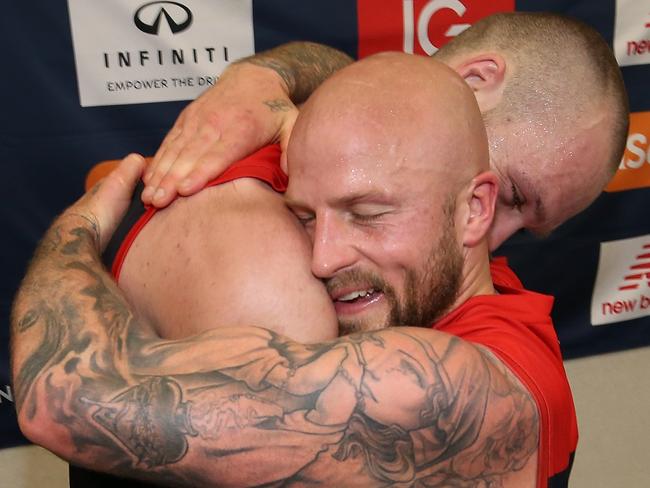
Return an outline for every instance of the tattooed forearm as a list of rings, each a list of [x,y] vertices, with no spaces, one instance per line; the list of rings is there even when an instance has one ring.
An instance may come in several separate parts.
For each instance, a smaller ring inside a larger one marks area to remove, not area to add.
[[[21,297],[27,295],[40,297],[30,303],[30,307],[23,313],[19,313],[20,308],[15,306],[12,312],[12,339],[29,332],[35,337],[35,345],[24,365],[19,371],[14,386],[16,393],[16,403],[18,410],[22,409],[24,401],[36,377],[54,356],[60,346],[63,329],[58,321],[58,317],[41,294],[50,292],[49,287],[54,284],[53,289],[58,290],[58,283],[44,283],[40,276],[30,271],[26,276],[22,283],[16,302],[18,303]],[[32,267],[38,267],[41,263],[46,263],[50,256],[70,248],[74,248],[79,240],[79,235],[74,239],[62,239],[62,225],[54,225],[42,239],[33,258]],[[32,417],[34,413],[34,406],[33,401],[30,405],[28,416]],[[37,324],[43,324],[39,332],[34,331]],[[17,357],[12,345],[12,361]]]
[[[347,54],[330,47],[315,43],[307,42],[292,42],[238,61],[238,63],[249,63],[270,68],[278,73],[286,85],[291,101],[296,104],[304,102],[315,89],[330,75],[353,61]]]
[[[28,437],[75,462],[139,477],[179,481],[179,473],[134,469],[135,465],[149,466],[177,460],[185,452],[182,447],[187,429],[176,436],[169,427],[181,418],[180,407],[169,400],[173,388],[155,387],[156,379],[134,379],[129,369],[128,344],[142,333],[133,324],[133,318],[124,299],[97,259],[97,233],[93,220],[69,213],[63,215],[42,241],[15,301],[12,317],[12,363],[20,424]],[[173,433],[162,438],[160,432]],[[116,426],[125,427],[114,432]],[[147,404],[148,409],[137,408]]]
[[[36,349],[25,362],[14,383],[17,409],[22,410],[24,400],[38,375],[53,357],[60,347],[63,330],[47,305],[41,303],[35,308],[30,310],[19,320],[14,334],[20,334],[24,333],[38,322],[43,322],[44,329],[41,340]],[[27,416],[32,419],[35,413],[35,405],[33,401],[28,408]]]
[[[324,344],[304,346],[266,330],[252,327],[215,329],[185,340],[165,341],[142,332],[125,299],[99,263],[92,222],[68,215],[47,236],[19,293],[14,310],[14,370],[20,422],[31,438],[74,462],[127,475],[191,486],[216,484],[246,486],[271,484],[341,486],[395,485],[496,486],[509,474],[530,462],[536,450],[538,425],[535,406],[525,390],[492,355],[453,337],[430,330],[397,328],[346,337]]]
[[[183,458],[187,452],[188,446],[186,436],[196,436],[197,432],[192,428],[189,416],[189,403],[183,401],[183,395],[180,385],[171,378],[154,377],[132,387],[107,401],[97,401],[82,397],[82,401],[95,408],[92,417],[99,425],[140,462],[151,468],[177,462]]]

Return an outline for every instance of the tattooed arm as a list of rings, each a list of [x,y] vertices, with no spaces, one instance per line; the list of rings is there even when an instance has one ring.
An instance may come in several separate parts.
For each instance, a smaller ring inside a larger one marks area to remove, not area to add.
[[[190,195],[202,188],[209,179],[217,176],[229,165],[267,144],[278,142],[285,148],[297,113],[295,105],[301,103],[332,73],[352,62],[349,56],[333,48],[310,42],[292,42],[238,61],[226,69],[216,84],[184,109],[161,145],[144,179],[147,187],[143,193],[143,201],[160,207],[168,205],[176,194]],[[153,198],[157,187],[165,193]],[[189,174],[189,181],[183,181]]]
[[[281,77],[286,89],[286,94],[295,105],[303,103],[316,88],[330,75],[353,61],[348,55],[331,47],[311,42],[291,42],[261,53],[243,59],[235,63],[235,65],[249,64],[272,69]]]
[[[115,198],[134,182],[136,170],[123,163],[94,194],[88,195],[57,219],[42,241],[17,296],[12,316],[12,366],[20,426],[29,438],[70,461],[87,467],[169,484],[191,486],[323,485],[328,486],[409,486],[419,482],[423,486],[524,486],[534,479],[537,442],[537,412],[530,396],[507,370],[487,352],[457,338],[433,330],[398,328],[349,336],[328,343],[305,346],[260,328],[217,329],[181,341],[163,341],[144,328],[99,262],[99,251],[118,219],[123,198]]]

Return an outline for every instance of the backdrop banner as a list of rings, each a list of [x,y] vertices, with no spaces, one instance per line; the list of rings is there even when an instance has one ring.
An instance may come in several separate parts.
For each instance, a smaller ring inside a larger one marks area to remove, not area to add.
[[[0,448],[23,443],[16,422],[8,369],[9,319],[11,302],[37,242],[55,216],[80,196],[87,171],[98,161],[119,158],[133,151],[151,156],[185,104],[217,81],[220,73],[231,61],[291,40],[309,40],[328,44],[359,58],[387,49],[429,55],[481,17],[500,11],[553,11],[577,17],[595,27],[612,46],[623,72],[633,113],[626,151],[611,185],[589,209],[540,241],[523,232],[515,236],[500,249],[528,287],[557,297],[553,314],[565,358],[584,356],[650,344],[650,161],[650,96],[646,88],[650,73],[650,2],[646,0],[492,0],[357,0],[225,0],[217,2],[206,0],[151,1],[147,0],[36,0],[29,2],[5,2],[0,22],[3,49],[0,89],[4,116],[0,119],[0,159],[2,163],[0,225],[7,232],[2,244],[0,355]]]

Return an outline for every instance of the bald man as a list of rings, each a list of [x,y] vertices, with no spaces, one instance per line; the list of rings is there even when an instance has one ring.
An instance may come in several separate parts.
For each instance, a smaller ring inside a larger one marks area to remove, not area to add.
[[[367,331],[310,347],[255,327],[220,328],[179,341],[160,340],[135,316],[102,267],[98,254],[120,219],[143,164],[137,157],[127,160],[102,185],[63,214],[48,232],[16,299],[13,315],[13,368],[20,425],[31,440],[78,464],[164,483],[197,486],[307,485],[344,486],[499,484],[506,487],[545,486],[563,462],[566,469],[571,446],[558,435],[558,419],[575,430],[571,399],[548,314],[549,299],[517,288],[516,277],[495,290],[489,271],[487,235],[494,215],[496,177],[486,169],[488,156],[484,127],[470,90],[450,69],[422,58],[394,55],[374,57],[343,70],[317,90],[298,120],[288,153],[292,175],[287,197],[313,237],[313,271],[325,280],[332,297],[362,297],[339,312],[350,329]],[[448,288],[432,305],[428,292],[439,285]],[[549,394],[539,412],[540,390]],[[440,272],[451,278],[442,285]],[[328,179],[319,177],[327,166]]]

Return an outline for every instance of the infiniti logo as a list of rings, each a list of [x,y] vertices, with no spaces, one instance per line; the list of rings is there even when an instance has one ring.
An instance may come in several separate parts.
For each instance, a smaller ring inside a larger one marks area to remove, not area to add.
[[[134,23],[139,30],[147,34],[158,35],[163,17],[172,33],[175,34],[183,31],[190,27],[193,19],[193,15],[189,8],[177,2],[169,1],[154,1],[140,6],[134,15]]]

